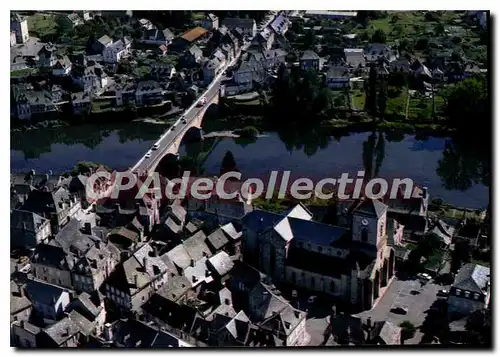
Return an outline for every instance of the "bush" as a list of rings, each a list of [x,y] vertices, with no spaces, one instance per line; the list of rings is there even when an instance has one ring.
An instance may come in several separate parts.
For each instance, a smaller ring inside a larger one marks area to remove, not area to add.
[[[254,138],[258,137],[259,133],[258,129],[252,126],[246,126],[248,127],[243,127],[245,128],[235,130],[235,133],[239,135],[244,138]]]

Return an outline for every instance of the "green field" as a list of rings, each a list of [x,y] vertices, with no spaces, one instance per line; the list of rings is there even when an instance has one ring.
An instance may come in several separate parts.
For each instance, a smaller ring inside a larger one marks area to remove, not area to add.
[[[364,110],[366,97],[365,93],[360,91],[361,90],[353,90],[352,92],[351,90],[352,105],[352,109],[355,110]]]
[[[29,32],[31,32],[35,34],[39,37],[55,32],[56,26],[56,16],[54,15],[37,13],[27,18]]]

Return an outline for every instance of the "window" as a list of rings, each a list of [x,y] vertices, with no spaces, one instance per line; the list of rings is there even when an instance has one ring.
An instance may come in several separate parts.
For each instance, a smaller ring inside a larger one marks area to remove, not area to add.
[[[464,292],[465,298],[469,298],[470,294],[470,292],[468,291],[466,291]]]
[[[333,281],[331,281],[330,284],[330,291],[333,292],[334,292],[334,290],[335,286]]]
[[[368,230],[365,228],[363,228],[361,232],[361,238],[362,242],[367,242],[368,240]]]
[[[477,300],[479,299],[479,294],[478,293],[474,293],[474,299]]]
[[[456,296],[460,296],[461,290],[459,289],[457,289],[455,290]]]

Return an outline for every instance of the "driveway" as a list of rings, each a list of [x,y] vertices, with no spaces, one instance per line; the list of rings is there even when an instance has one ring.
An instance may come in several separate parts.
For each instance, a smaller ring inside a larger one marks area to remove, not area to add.
[[[417,280],[399,280],[395,277],[394,279],[376,306],[371,310],[362,312],[356,315],[364,319],[371,317],[372,321],[389,321],[397,325],[406,320],[410,321],[417,329],[415,336],[412,339],[405,341],[405,344],[419,344],[423,334],[419,330],[426,316],[426,312],[431,306],[434,301],[439,298],[436,295],[439,290],[444,289],[449,290],[449,285],[445,286],[436,284],[431,281],[423,285]],[[407,314],[401,315],[390,312],[395,307],[408,308]]]

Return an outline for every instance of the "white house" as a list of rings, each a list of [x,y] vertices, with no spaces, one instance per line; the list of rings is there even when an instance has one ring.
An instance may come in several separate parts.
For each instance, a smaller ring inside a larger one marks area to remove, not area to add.
[[[71,76],[73,81],[78,87],[82,88],[84,92],[89,92],[98,93],[102,91],[109,83],[109,78],[105,72],[103,71],[102,66],[96,63],[94,63],[86,67],[78,67],[73,69]]]
[[[215,57],[206,63],[206,64],[203,69],[203,74],[205,83],[210,83],[221,71],[224,67],[226,61],[222,62],[220,60]]]
[[[113,43],[104,49],[103,54],[104,62],[113,64],[117,63],[125,57],[129,55],[131,46],[131,40],[126,38],[117,41]]]
[[[490,299],[490,268],[477,264],[469,263],[462,266],[456,276],[454,282],[450,290],[448,300],[448,313],[451,315],[469,315],[475,311],[488,307]]]
[[[16,35],[15,31],[11,31],[10,41],[10,45],[11,47],[16,45]]]
[[[11,31],[15,32],[16,42],[19,43],[26,43],[29,39],[29,35],[27,19],[22,17],[18,14],[14,12],[12,13],[11,14],[11,23],[10,21],[11,27]]]

